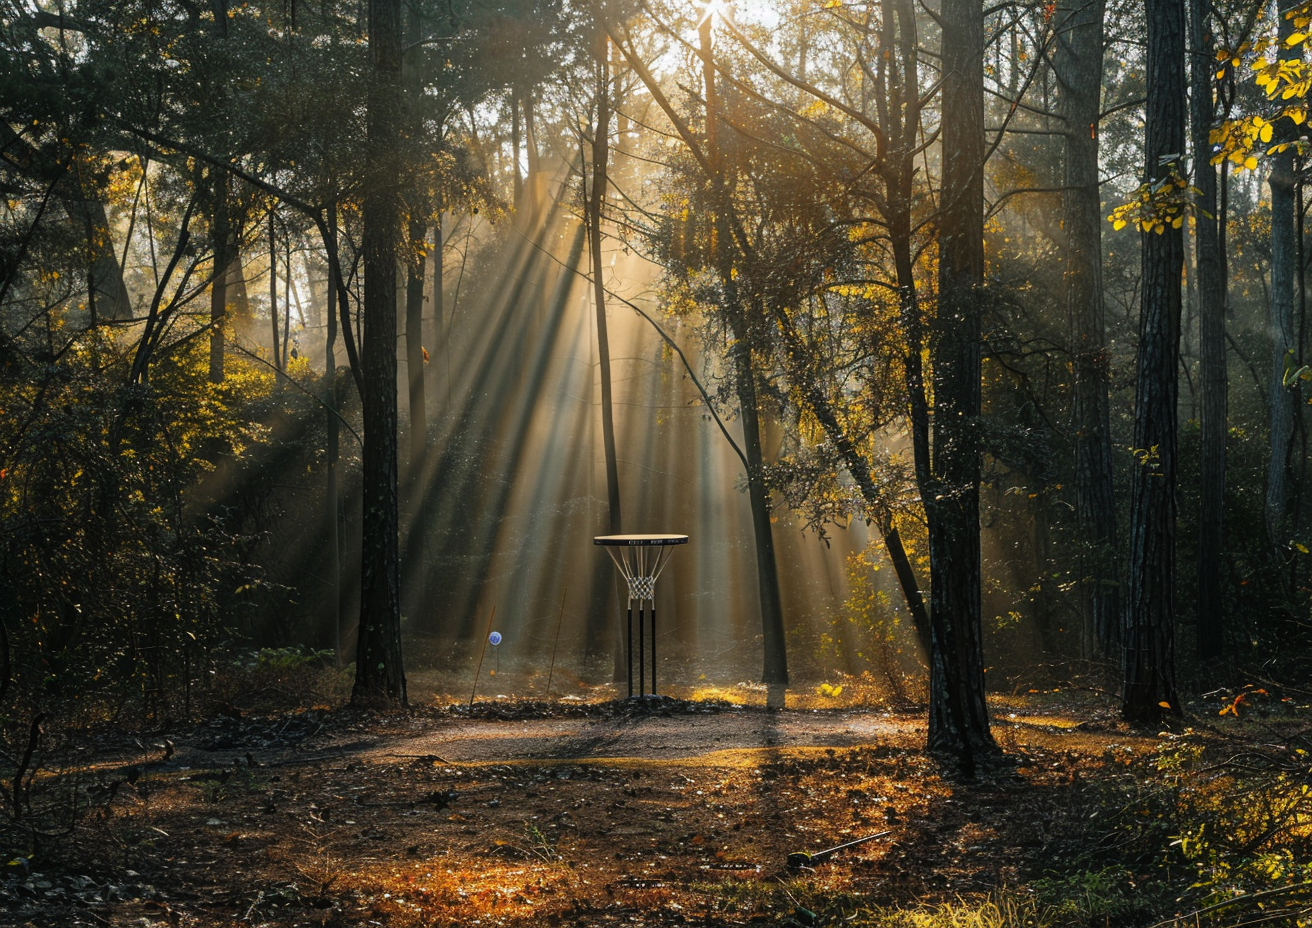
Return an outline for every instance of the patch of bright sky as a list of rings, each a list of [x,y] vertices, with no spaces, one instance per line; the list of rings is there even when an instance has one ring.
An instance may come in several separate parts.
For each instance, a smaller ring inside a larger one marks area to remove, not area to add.
[[[705,14],[715,18],[725,18],[732,22],[748,25],[757,25],[769,28],[777,26],[782,18],[781,8],[785,0],[712,0],[704,6]]]
[[[770,31],[777,29],[784,17],[783,9],[790,0],[709,0],[709,2],[694,2],[690,6],[699,11],[698,19],[690,21],[679,37],[685,45],[685,49],[671,48],[666,53],[650,63],[651,70],[660,78],[682,70],[685,63],[683,53],[687,48],[696,49],[699,43],[698,29],[708,16],[712,21],[712,43],[716,44],[727,39],[722,36],[723,26],[718,22],[723,19],[740,26],[758,26]]]

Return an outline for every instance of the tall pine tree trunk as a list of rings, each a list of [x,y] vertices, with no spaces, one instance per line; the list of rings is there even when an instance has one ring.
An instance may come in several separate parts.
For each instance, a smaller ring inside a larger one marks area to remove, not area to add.
[[[1108,392],[1109,364],[1105,334],[1101,244],[1102,211],[1099,192],[1098,133],[1103,65],[1103,2],[1075,0],[1063,11],[1054,58],[1065,143],[1064,188],[1064,225],[1066,237],[1066,303],[1071,334],[1074,383],[1073,412],[1076,505],[1081,542],[1086,548],[1081,604],[1085,619],[1085,637],[1106,660],[1119,661],[1120,589],[1117,565]]]
[[[983,227],[983,66],[984,30],[982,5],[972,0],[944,0],[941,7],[942,103],[942,180],[939,234],[939,301],[932,350],[934,393],[933,491],[924,501],[928,523],[931,570],[931,681],[928,747],[956,758],[965,772],[972,771],[976,755],[995,751],[985,702],[982,645],[981,558],[979,514],[981,381],[980,305],[984,270]]]
[[[1181,285],[1184,257],[1183,232],[1166,216],[1164,231],[1149,231],[1142,234],[1142,291],[1136,381],[1134,454],[1137,460],[1132,479],[1132,488],[1122,715],[1137,724],[1156,724],[1164,709],[1180,712],[1174,680],[1175,524],[1176,520],[1178,367],[1182,300]],[[1182,197],[1182,158],[1185,142],[1184,0],[1147,0],[1147,94],[1145,144],[1145,182]]]
[[[364,191],[362,245],[365,277],[364,320],[361,360],[363,382],[362,535],[361,602],[353,701],[359,703],[407,703],[400,639],[397,473],[397,317],[396,282],[401,215],[398,160],[401,120],[401,29],[399,0],[369,0],[370,85],[369,89],[367,143],[369,168]]]
[[[337,302],[338,294],[333,268],[336,262],[337,236],[336,204],[329,207],[328,225],[330,240],[324,243],[331,251],[326,292],[326,329],[324,389],[326,428],[326,482],[323,518],[328,549],[328,609],[333,631],[335,662],[340,669],[343,659],[341,628],[341,560],[339,503],[339,430],[336,379]]]
[[[1223,568],[1224,499],[1226,476],[1227,382],[1224,262],[1218,230],[1218,189],[1216,168],[1210,163],[1212,153],[1209,135],[1215,115],[1212,74],[1216,66],[1208,0],[1191,0],[1190,22],[1191,146],[1195,167],[1196,209],[1193,215],[1199,299],[1200,409],[1201,424],[1198,577],[1197,588],[1197,650],[1203,659],[1219,657],[1224,639],[1225,572]]]
[[[1297,245],[1295,233],[1295,191],[1294,150],[1290,147],[1272,156],[1269,183],[1271,194],[1271,278],[1268,326],[1271,348],[1269,430],[1269,456],[1265,505],[1266,526],[1269,540],[1278,551],[1288,544],[1289,486],[1299,403],[1297,390],[1286,383],[1286,374],[1297,367],[1299,351],[1294,316]],[[1294,31],[1292,21],[1285,16],[1296,5],[1290,0],[1279,2],[1279,32],[1282,59],[1298,59],[1301,47],[1286,49],[1283,41]],[[1288,141],[1288,121],[1281,119],[1278,126]]]
[[[412,482],[421,474],[428,430],[425,383],[426,370],[423,341],[423,301],[427,255],[426,243],[427,221],[427,207],[413,177],[409,184],[408,258],[405,303],[406,336],[405,343],[408,389],[410,438],[408,473]],[[406,30],[406,43],[410,50],[405,66],[405,93],[407,101],[408,132],[412,138],[418,138],[422,131],[422,86],[419,65],[422,52],[422,22],[418,6],[412,3],[407,9]]]

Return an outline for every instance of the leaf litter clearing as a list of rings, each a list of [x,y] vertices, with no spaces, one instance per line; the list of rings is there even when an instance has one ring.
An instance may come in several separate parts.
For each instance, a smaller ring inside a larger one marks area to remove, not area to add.
[[[119,770],[136,773],[99,807],[79,841],[80,873],[45,866],[0,883],[5,924],[39,926],[336,926],[781,924],[816,894],[855,894],[871,905],[909,905],[981,893],[1037,875],[1096,800],[1089,786],[1109,763],[1153,746],[1114,721],[1110,708],[1079,708],[1080,724],[1061,708],[994,706],[995,732],[1009,760],[972,781],[960,781],[924,752],[924,713],[855,709],[774,712],[722,703],[661,700],[644,706],[621,702],[587,705],[510,701],[380,716],[349,709],[304,712],[278,719],[218,718],[174,739],[165,757],[156,746],[104,752],[76,775],[111,782]],[[812,866],[789,867],[787,862],[881,832]]]

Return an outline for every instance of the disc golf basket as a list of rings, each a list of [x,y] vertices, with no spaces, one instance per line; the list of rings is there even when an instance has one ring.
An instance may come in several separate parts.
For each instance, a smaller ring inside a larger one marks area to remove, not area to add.
[[[637,655],[639,695],[648,695],[646,687],[646,624],[650,625],[651,696],[656,694],[656,663],[655,584],[668,559],[673,546],[688,543],[688,536],[675,534],[622,534],[595,536],[593,544],[605,547],[626,583],[628,592],[627,603],[626,648],[629,698],[634,697],[634,601],[638,604],[638,644]]]

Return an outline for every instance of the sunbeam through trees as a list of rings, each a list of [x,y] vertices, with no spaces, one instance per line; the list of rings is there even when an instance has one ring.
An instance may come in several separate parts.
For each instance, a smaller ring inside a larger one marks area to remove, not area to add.
[[[0,819],[12,924],[748,924],[1176,924],[1245,925],[1262,906],[1291,926],[1308,920],[1307,683],[1312,654],[1311,374],[1305,241],[1312,4],[1282,2],[879,0],[445,0],[324,1],[33,0],[0,4]],[[260,887],[191,908],[144,891],[217,852],[192,824],[219,820],[234,848],[284,805],[310,844],[266,843]],[[618,578],[595,536],[688,536],[661,576]],[[373,840],[429,875],[337,866]],[[383,809],[411,800],[442,821],[427,838]],[[935,842],[954,849],[940,888],[920,876]],[[327,764],[321,796],[302,781],[302,742]],[[640,643],[660,692],[624,687]],[[41,912],[57,867],[72,880],[59,918]],[[95,869],[152,876],[83,893]],[[636,643],[625,624],[635,600],[655,613]],[[1041,808],[1067,833],[1035,845]],[[332,805],[364,769],[353,813]],[[614,853],[582,853],[611,828]]]

